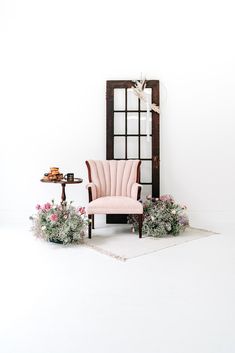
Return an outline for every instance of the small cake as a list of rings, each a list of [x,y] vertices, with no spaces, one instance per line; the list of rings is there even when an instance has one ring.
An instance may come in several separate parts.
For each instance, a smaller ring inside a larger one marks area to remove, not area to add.
[[[63,175],[64,174],[60,173],[59,168],[55,167],[51,167],[50,169],[50,173],[45,173],[43,179],[43,180],[48,181],[59,181],[63,179]]]

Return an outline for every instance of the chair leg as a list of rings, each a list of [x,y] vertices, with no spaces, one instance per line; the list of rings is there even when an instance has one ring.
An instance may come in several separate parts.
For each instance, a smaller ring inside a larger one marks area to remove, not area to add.
[[[88,229],[88,238],[91,239],[92,231],[92,215],[88,215],[88,222],[89,220]]]
[[[142,238],[142,230],[143,218],[143,214],[139,214],[138,216],[139,220],[139,238]]]
[[[95,229],[94,217],[94,213],[92,216],[92,229]]]

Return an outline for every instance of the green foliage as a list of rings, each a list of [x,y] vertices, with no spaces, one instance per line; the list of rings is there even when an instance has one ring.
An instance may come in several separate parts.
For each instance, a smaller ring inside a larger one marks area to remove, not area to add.
[[[168,235],[168,234],[177,235],[182,231],[184,231],[187,226],[189,226],[189,221],[185,211],[186,207],[180,205],[175,202],[171,195],[164,195],[159,198],[160,199],[148,197],[146,201],[143,203],[144,215],[142,232],[148,236],[158,237],[162,237]],[[135,231],[139,230],[138,229],[138,218],[135,216],[128,216],[128,223],[132,224]]]

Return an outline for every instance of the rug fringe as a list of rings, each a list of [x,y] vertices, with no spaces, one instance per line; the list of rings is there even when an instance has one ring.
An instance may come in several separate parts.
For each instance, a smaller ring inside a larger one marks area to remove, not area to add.
[[[96,246],[96,245],[91,244],[87,243],[84,240],[83,245],[84,245],[99,252],[100,253],[111,257],[114,258],[123,262],[127,261],[128,258],[127,258],[123,256],[117,255],[109,251],[108,251]]]

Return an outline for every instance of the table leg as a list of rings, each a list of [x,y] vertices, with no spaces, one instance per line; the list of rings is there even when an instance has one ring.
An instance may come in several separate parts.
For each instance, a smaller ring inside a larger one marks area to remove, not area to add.
[[[94,220],[94,213],[92,216],[92,229],[95,229]]]
[[[60,185],[62,185],[62,189],[61,200],[61,204],[65,201],[66,201],[65,186],[67,185],[63,183]]]

